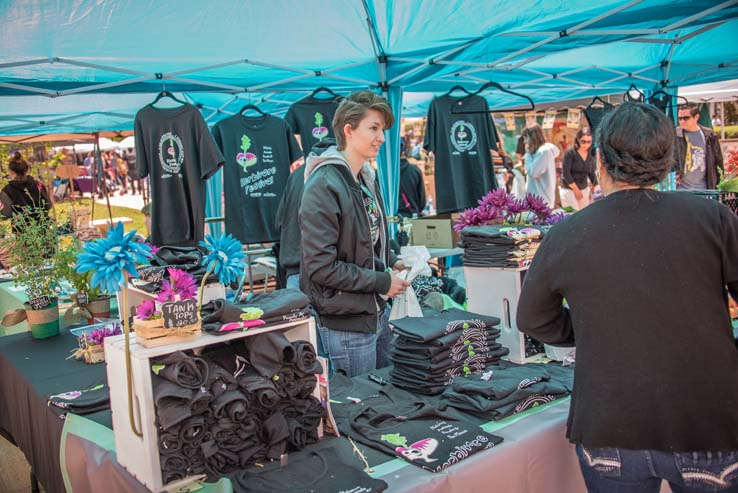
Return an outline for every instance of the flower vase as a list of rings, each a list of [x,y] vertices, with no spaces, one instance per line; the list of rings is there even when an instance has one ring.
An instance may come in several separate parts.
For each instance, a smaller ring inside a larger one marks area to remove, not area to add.
[[[55,297],[49,306],[36,310],[32,309],[30,304],[24,302],[28,324],[32,337],[36,339],[43,339],[54,336],[59,335],[59,318],[58,301]]]

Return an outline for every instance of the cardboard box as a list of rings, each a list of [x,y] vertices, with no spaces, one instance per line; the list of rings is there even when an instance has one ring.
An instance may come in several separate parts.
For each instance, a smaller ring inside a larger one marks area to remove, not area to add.
[[[423,245],[430,248],[455,248],[460,239],[460,235],[453,230],[453,224],[459,214],[444,214],[412,220],[411,245]]]

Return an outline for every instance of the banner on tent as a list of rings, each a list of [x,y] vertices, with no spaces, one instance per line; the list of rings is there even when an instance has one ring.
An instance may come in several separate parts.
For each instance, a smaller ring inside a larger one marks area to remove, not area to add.
[[[554,108],[553,110],[546,110],[543,121],[542,126],[543,129],[551,129],[553,128],[557,112]]]
[[[504,113],[503,115],[504,117],[506,130],[511,131],[516,131],[515,116],[513,113]]]
[[[581,112],[579,109],[569,108],[567,116],[567,128],[578,129],[580,126],[580,122]]]
[[[526,123],[526,127],[529,127],[537,123],[537,113],[535,112],[527,112],[525,115]]]

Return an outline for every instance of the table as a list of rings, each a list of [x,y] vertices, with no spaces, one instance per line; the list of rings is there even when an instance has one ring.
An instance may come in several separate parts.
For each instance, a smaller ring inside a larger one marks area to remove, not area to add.
[[[41,341],[35,340],[25,333],[0,338],[0,397],[0,429],[14,441],[27,457],[36,476],[48,492],[65,491],[67,485],[75,492],[146,492],[145,488],[116,462],[110,410],[82,417],[71,415],[64,421],[60,418],[62,411],[46,406],[46,396],[79,388],[85,388],[105,381],[105,365],[86,365],[79,361],[65,359],[77,342],[63,327],[59,336]],[[568,401],[556,401],[530,415],[513,417],[504,422],[486,424],[485,429],[505,438],[505,442],[494,448],[471,457],[441,473],[433,474],[396,459],[375,467],[374,475],[388,482],[393,492],[480,492],[484,491],[572,493],[583,492],[584,488],[573,447],[565,438],[564,432],[568,406]],[[225,480],[208,486],[200,492],[230,491],[230,484]]]

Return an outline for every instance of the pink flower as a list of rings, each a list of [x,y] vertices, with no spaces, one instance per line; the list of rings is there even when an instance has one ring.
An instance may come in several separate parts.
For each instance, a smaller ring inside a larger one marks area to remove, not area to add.
[[[179,295],[179,300],[191,299],[195,298],[197,287],[195,279],[191,274],[181,270],[172,268],[168,268],[169,280],[162,281],[162,288],[155,301],[162,303],[168,301],[175,301]]]
[[[148,242],[143,242],[150,247],[150,255],[147,255],[148,258],[153,258],[159,249],[158,247]]]
[[[120,324],[115,323],[112,327],[103,327],[99,329],[96,329],[87,334],[86,338],[89,345],[102,345],[105,338],[110,336],[122,334]]]
[[[148,320],[152,318],[158,314],[156,310],[156,306],[153,300],[146,300],[139,304],[136,308],[136,317],[143,320]]]
[[[492,191],[487,194],[481,199],[478,202],[480,206],[483,206],[499,208],[505,208],[514,198],[506,192],[504,188],[499,188],[493,191]]]
[[[550,225],[554,225],[566,218],[566,214],[562,212],[556,212],[552,214],[546,219],[545,224]]]

